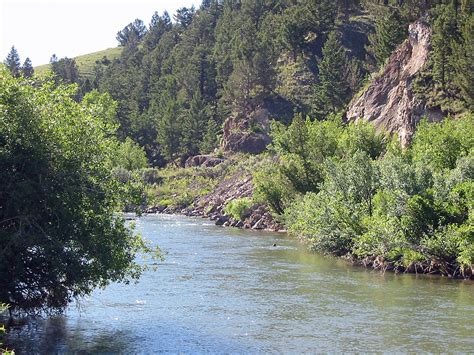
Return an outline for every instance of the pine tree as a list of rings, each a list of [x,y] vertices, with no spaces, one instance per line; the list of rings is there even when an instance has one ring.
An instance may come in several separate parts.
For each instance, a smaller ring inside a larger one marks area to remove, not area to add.
[[[192,101],[191,99],[190,107],[185,114],[182,125],[182,130],[181,151],[184,157],[187,157],[195,155],[199,153],[199,146],[202,141],[208,119],[206,112],[206,107],[204,101],[203,101],[199,91],[194,94]]]
[[[340,41],[336,32],[331,32],[328,37],[323,47],[322,51],[323,57],[319,64],[319,83],[316,88],[316,112],[321,116],[320,119],[326,117],[329,113],[338,111],[346,102],[349,91],[349,86],[347,80],[347,72],[346,68],[348,64],[348,59],[345,50]]]
[[[455,71],[454,83],[458,86],[465,101],[470,105],[471,109],[474,109],[474,14],[471,14],[465,21],[462,29],[461,36],[462,39],[460,44],[455,47],[455,61],[454,65]]]
[[[180,145],[180,136],[181,128],[178,121],[179,107],[175,101],[169,100],[166,106],[163,115],[158,119],[157,142],[159,145],[162,156],[169,162],[174,161],[178,156]]]
[[[217,147],[218,143],[220,128],[216,121],[212,118],[208,121],[205,134],[199,148],[202,153],[210,153]]]
[[[29,78],[33,76],[34,72],[34,71],[31,60],[27,57],[25,60],[23,65],[21,69],[22,73],[22,74],[25,78]]]
[[[20,72],[21,68],[20,63],[20,58],[16,49],[13,45],[12,47],[4,62],[7,67],[10,71],[13,76],[18,77],[20,76]]]
[[[156,11],[152,17],[148,32],[147,33],[144,38],[144,44],[146,49],[150,51],[156,47],[164,33],[171,30],[172,26],[171,20],[169,16],[168,12],[165,11],[161,17]]]
[[[433,72],[433,77],[436,82],[440,84],[442,89],[446,89],[447,82],[453,79],[454,69],[452,63],[453,47],[459,36],[455,10],[453,4],[447,5],[439,5],[435,10],[436,15],[437,15],[433,25],[432,48]]]
[[[371,43],[369,50],[374,56],[379,66],[382,65],[391,54],[398,44],[400,44],[406,36],[406,31],[401,16],[397,10],[393,10],[388,14],[376,20],[376,29],[374,34],[368,36]]]

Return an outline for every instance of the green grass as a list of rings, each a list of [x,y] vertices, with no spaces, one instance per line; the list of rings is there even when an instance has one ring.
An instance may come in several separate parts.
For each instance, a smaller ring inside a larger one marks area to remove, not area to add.
[[[86,78],[93,79],[93,69],[97,60],[101,60],[105,56],[111,61],[119,57],[122,51],[122,47],[117,47],[113,48],[109,48],[104,50],[83,55],[75,57],[76,63],[78,67],[79,73],[82,78]],[[36,73],[40,75],[48,71],[50,64],[45,64],[34,68]]]

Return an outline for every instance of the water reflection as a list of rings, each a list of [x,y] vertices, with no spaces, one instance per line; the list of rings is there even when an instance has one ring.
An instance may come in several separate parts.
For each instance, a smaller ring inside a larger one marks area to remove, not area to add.
[[[29,321],[23,326],[13,326],[8,343],[24,353],[95,353],[216,352],[223,353],[262,352],[379,351],[470,352],[474,347],[471,335],[474,328],[474,283],[427,276],[385,274],[351,266],[342,260],[323,257],[306,252],[298,243],[280,234],[269,234],[219,228],[203,220],[178,217],[159,216],[142,218],[136,224],[145,236],[169,254],[156,272],[148,271],[137,285],[113,285],[105,290],[99,290],[82,302],[82,313],[71,307],[66,317]]]

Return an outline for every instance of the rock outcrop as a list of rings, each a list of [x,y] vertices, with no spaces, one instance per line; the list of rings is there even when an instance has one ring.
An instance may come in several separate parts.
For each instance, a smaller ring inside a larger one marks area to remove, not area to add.
[[[284,226],[274,220],[270,212],[266,206],[259,204],[255,204],[250,207],[242,218],[242,220],[236,220],[229,216],[225,215],[224,210],[225,206],[231,201],[242,198],[252,198],[254,188],[251,174],[243,174],[238,172],[230,177],[220,182],[218,186],[211,192],[196,199],[190,207],[184,208],[176,208],[161,206],[153,206],[145,210],[146,213],[181,214],[189,216],[197,216],[207,218],[215,222],[216,225],[258,230],[277,231],[284,231]]]
[[[185,162],[185,166],[186,168],[191,167],[196,167],[200,166],[207,167],[213,167],[224,162],[224,159],[220,158],[210,155],[197,155],[187,159]]]
[[[270,126],[269,122],[270,114],[268,110],[262,105],[249,104],[242,112],[236,113],[231,116],[224,122],[222,146],[223,151],[228,152],[242,152],[254,154],[258,154],[264,151],[266,147],[271,141],[268,134]]]
[[[430,120],[437,121],[442,119],[442,112],[427,108],[426,103],[416,97],[412,87],[413,80],[419,71],[423,68],[427,61],[430,49],[431,31],[428,25],[422,21],[417,21],[409,26],[409,38],[398,47],[390,57],[381,75],[376,78],[361,95],[352,101],[346,114],[348,120],[356,121],[361,119],[373,122],[377,128],[384,129],[389,132],[398,134],[401,143],[404,147],[409,144],[414,133],[416,125],[422,117],[426,117]]]

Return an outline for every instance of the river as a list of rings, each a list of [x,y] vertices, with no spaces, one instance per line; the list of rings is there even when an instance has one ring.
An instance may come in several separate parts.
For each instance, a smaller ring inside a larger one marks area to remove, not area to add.
[[[383,351],[392,352],[474,352],[474,283],[437,277],[383,273],[352,266],[344,261],[309,253],[296,241],[282,234],[264,233],[217,227],[207,220],[173,216],[148,216],[137,219],[137,229],[152,243],[158,245],[167,255],[156,271],[148,270],[136,284],[116,284],[95,292],[77,305],[71,306],[66,315],[42,320],[31,320],[11,328],[8,344],[16,348],[17,353],[147,353],[166,352],[199,353],[205,352],[220,353],[278,352],[288,353],[341,351],[350,352]]]

